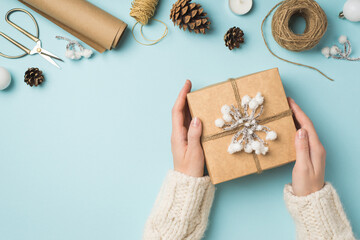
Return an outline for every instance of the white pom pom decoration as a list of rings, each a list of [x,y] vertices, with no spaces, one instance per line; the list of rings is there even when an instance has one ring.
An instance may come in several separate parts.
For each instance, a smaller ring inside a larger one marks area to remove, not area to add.
[[[242,150],[242,145],[239,143],[231,143],[228,148],[228,152],[231,154],[238,152]]]
[[[242,97],[241,105],[244,107],[245,105],[250,104],[248,103],[252,100],[251,99],[248,95],[246,95]]]
[[[72,49],[68,49],[70,50],[66,50],[65,55],[66,57],[70,59],[74,59],[75,57],[75,51]]]
[[[248,153],[252,153],[253,149],[252,150],[251,144],[246,144],[245,148],[244,149],[245,152]]]
[[[225,121],[222,119],[216,119],[215,122],[215,126],[221,128],[225,125]]]
[[[225,119],[225,122],[231,122],[233,119],[230,114],[227,114],[223,115],[223,117],[224,121]]]
[[[340,44],[345,44],[347,41],[347,37],[343,35],[341,35],[338,40]]]
[[[343,45],[343,50],[342,50],[337,46],[335,45],[330,48],[328,47],[324,47],[321,51],[322,54],[327,58],[332,57],[330,58],[338,59],[342,59],[350,61],[359,61],[360,59],[360,57],[354,58],[349,56],[351,55],[352,49],[350,42],[345,35],[341,35],[338,39],[338,42]],[[352,0],[358,2],[360,7],[360,0]],[[360,10],[359,12],[359,17],[360,15]],[[347,0],[349,1],[351,0]]]
[[[258,105],[262,105],[264,101],[264,98],[260,92],[259,91],[255,97],[256,101],[257,101]]]
[[[271,131],[267,133],[266,136],[266,140],[275,140],[277,137],[277,135],[275,131]]]
[[[225,115],[229,114],[231,110],[230,106],[226,105],[223,105],[221,109],[221,113],[224,115]]]
[[[251,146],[253,150],[258,151],[260,151],[262,145],[261,144],[259,141],[253,141],[252,143],[251,141]]]
[[[330,48],[330,53],[333,55],[335,55],[339,53],[340,51],[340,49],[335,45]]]
[[[221,109],[222,115],[223,113],[222,119],[216,119],[214,124],[218,127],[223,129],[223,131],[234,131],[236,135],[233,135],[232,141],[228,147],[227,151],[231,154],[244,150],[244,152],[249,153],[255,152],[255,154],[261,154],[265,155],[269,149],[267,146],[268,143],[261,139],[257,132],[262,132],[266,133],[265,140],[274,140],[278,137],[275,131],[271,131],[269,127],[260,124],[258,118],[263,113],[263,108],[264,98],[259,91],[253,99],[247,95],[244,96],[241,101],[241,105],[242,109],[232,106],[224,105]],[[260,110],[257,109],[261,106]]]
[[[249,108],[252,110],[256,109],[259,105],[256,99],[255,98],[253,99],[249,102]]]
[[[92,50],[88,49],[84,49],[82,52],[82,56],[86,58],[90,58],[92,56],[93,52]]]
[[[324,47],[321,51],[322,54],[327,58],[331,57],[330,56],[330,48],[328,47]]]

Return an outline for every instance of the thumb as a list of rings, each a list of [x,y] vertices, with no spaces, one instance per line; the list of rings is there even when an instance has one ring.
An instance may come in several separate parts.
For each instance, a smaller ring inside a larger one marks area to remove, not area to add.
[[[194,117],[191,122],[188,132],[188,148],[201,148],[200,139],[202,132],[202,125],[200,119],[196,117]]]
[[[309,144],[308,135],[307,131],[303,128],[302,128],[297,131],[295,140],[296,158],[296,165],[305,167],[311,165],[310,151]]]
[[[201,158],[203,155],[203,151],[202,149],[200,140],[202,132],[202,126],[201,122],[199,118],[195,117],[196,118],[193,118],[189,127],[188,134],[188,148],[187,150],[189,155],[190,155],[195,158]]]

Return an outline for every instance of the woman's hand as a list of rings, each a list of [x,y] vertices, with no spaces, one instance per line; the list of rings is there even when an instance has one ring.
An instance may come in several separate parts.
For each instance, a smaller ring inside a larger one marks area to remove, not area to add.
[[[318,137],[312,122],[295,102],[292,98],[288,98],[289,104],[300,127],[296,134],[295,142],[296,154],[296,162],[293,169],[292,180],[292,185],[295,196],[305,196],[315,192],[323,188],[324,184],[326,152]]]
[[[186,99],[187,93],[189,93],[191,89],[191,83],[188,79],[180,92],[172,110],[172,128],[171,145],[175,170],[190,176],[197,177],[202,177],[204,174],[204,156],[202,147],[200,142],[200,138],[202,133],[202,127],[200,119],[196,118],[196,117],[191,120],[191,118]]]

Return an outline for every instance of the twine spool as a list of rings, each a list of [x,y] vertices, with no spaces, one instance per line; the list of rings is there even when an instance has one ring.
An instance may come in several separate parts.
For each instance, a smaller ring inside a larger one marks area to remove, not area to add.
[[[163,24],[165,26],[165,30],[163,34],[159,39],[153,40],[149,39],[145,37],[142,30],[144,25],[147,25],[149,21],[153,16],[155,12],[157,4],[158,4],[158,0],[134,0],[132,3],[132,7],[130,12],[130,16],[131,16],[137,21],[134,25],[132,29],[132,34],[135,40],[139,43],[143,45],[153,45],[157,43],[163,39],[167,34],[168,33],[168,29],[165,23],[157,19],[153,19]],[[143,43],[137,40],[134,34],[134,30],[136,26],[139,22],[141,25],[140,32],[143,38],[148,41],[153,42],[151,43]]]
[[[314,0],[287,0],[282,3],[275,12],[272,21],[272,34],[277,43],[285,49],[298,52],[308,50],[316,46],[324,35],[327,29],[327,19],[326,15],[319,5]],[[289,24],[291,17],[297,15],[303,17],[307,23],[303,34],[295,34],[290,28]]]
[[[291,61],[278,56],[270,48],[265,38],[263,29],[265,21],[274,10],[278,7],[272,19],[272,34],[277,43],[282,47],[288,50],[299,52],[311,49],[317,45],[327,30],[327,19],[326,15],[319,5],[313,0],[285,0],[275,5],[268,13],[263,20],[261,26],[261,32],[265,45],[272,55],[283,61],[315,70],[333,82],[333,79],[332,79],[315,67]],[[299,15],[303,17],[307,23],[303,34],[295,34],[290,28],[289,23],[292,16]]]

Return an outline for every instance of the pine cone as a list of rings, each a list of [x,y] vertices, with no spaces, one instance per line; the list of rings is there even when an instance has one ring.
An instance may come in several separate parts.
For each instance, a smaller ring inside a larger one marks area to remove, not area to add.
[[[41,84],[45,79],[41,71],[37,68],[29,68],[25,73],[24,78],[24,82],[25,82],[32,87],[33,86],[37,86]]]
[[[180,29],[183,27],[184,31],[188,29],[191,33],[193,29],[194,33],[201,33],[205,34],[205,31],[210,28],[210,22],[208,17],[204,17],[207,15],[204,11],[200,4],[191,3],[192,0],[178,0],[173,6],[171,10],[170,17],[174,24],[178,25]]]
[[[226,46],[231,50],[235,48],[239,48],[241,43],[244,43],[244,37],[243,39],[244,34],[242,30],[239,28],[234,26],[227,31],[224,37],[225,45]]]

